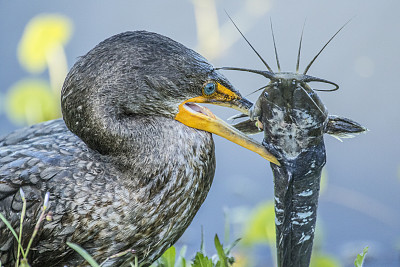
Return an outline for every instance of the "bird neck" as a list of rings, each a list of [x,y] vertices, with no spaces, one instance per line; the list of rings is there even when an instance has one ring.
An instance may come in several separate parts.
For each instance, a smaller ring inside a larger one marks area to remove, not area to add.
[[[124,136],[118,135],[118,141],[113,139],[115,137],[103,137],[103,140],[110,139],[107,143],[111,143],[108,147],[113,149],[107,154],[101,153],[100,157],[102,162],[107,161],[119,173],[124,175],[124,185],[135,190],[138,188],[153,188],[149,191],[155,193],[159,190],[160,184],[169,184],[165,186],[173,188],[177,188],[181,186],[187,187],[190,183],[197,183],[193,179],[193,175],[186,174],[193,172],[193,168],[203,173],[214,172],[215,167],[214,150],[214,143],[211,134],[207,132],[188,127],[177,121],[163,117],[145,116],[141,116],[130,120],[124,124],[126,128],[122,131],[129,134]],[[212,180],[213,175],[206,175],[211,177],[211,181],[202,181],[208,185]],[[194,167],[200,163],[201,167],[194,168]],[[175,175],[178,171],[181,175]]]

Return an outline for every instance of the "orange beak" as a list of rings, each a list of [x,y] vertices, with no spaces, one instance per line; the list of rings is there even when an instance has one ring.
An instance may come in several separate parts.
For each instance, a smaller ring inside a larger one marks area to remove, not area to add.
[[[259,143],[236,129],[214,115],[210,110],[194,103],[206,103],[230,107],[246,114],[248,113],[248,108],[241,104],[246,100],[240,96],[240,95],[230,90],[218,83],[216,92],[209,96],[205,95],[196,97],[185,101],[179,105],[179,112],[174,119],[190,127],[216,134],[258,154],[269,161],[279,166],[281,165],[276,158],[270,153]]]

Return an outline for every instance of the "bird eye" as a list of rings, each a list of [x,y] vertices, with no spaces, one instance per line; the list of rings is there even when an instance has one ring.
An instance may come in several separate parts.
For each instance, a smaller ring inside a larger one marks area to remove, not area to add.
[[[215,83],[211,82],[209,83],[208,83],[204,86],[203,90],[206,95],[210,95],[214,93],[216,91],[216,87]]]

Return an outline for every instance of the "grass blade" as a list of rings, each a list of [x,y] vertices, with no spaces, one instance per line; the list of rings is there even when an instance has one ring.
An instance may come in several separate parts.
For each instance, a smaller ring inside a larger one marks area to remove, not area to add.
[[[100,266],[83,248],[78,245],[73,243],[67,242],[67,245],[73,249],[77,252],[93,267],[100,267]]]
[[[4,223],[10,231],[11,231],[18,243],[19,250],[23,251],[22,252],[23,257],[25,257],[25,254],[21,245],[21,244],[18,239],[18,236],[8,220],[3,216],[4,215],[0,213],[0,218]]]
[[[364,248],[362,253],[358,254],[354,263],[355,266],[358,267],[362,267],[364,262],[365,257],[368,251],[368,246]]]
[[[215,239],[214,240],[215,244],[215,248],[216,248],[219,259],[220,265],[222,267],[226,267],[228,266],[227,261],[227,257],[224,250],[222,245],[219,240],[218,235],[215,235]]]
[[[20,188],[20,195],[23,202],[23,206],[22,211],[20,218],[20,227],[18,243],[21,244],[22,244],[22,239],[23,223],[26,211],[26,207],[27,203],[26,201],[24,192],[22,188]],[[21,245],[20,244],[18,249],[17,256],[17,260],[16,265],[19,266],[20,253],[22,253],[24,259],[25,258],[26,258],[25,254]]]
[[[4,222],[7,227],[12,233],[18,242],[18,236],[8,220],[0,213],[0,219]]]
[[[232,243],[225,248],[224,250],[226,255],[229,255],[231,251],[238,243],[241,239],[242,238],[239,238],[237,239]]]

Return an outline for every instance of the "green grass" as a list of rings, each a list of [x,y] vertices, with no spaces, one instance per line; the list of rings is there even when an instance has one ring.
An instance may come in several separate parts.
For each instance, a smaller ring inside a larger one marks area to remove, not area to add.
[[[156,262],[151,265],[151,267],[230,267],[234,262],[234,258],[230,254],[231,250],[237,242],[237,241],[230,245],[226,248],[224,248],[219,239],[218,235],[215,235],[214,242],[217,254],[209,257],[205,254],[203,244],[202,244],[199,252],[197,252],[195,257],[192,261],[185,258],[186,246],[183,247],[178,255],[177,255],[175,246],[170,247]],[[106,263],[108,259],[114,258],[116,257],[125,255],[127,253],[120,253],[116,255],[110,257],[105,261],[101,264],[97,263],[83,248],[78,245],[71,243],[67,242],[68,246],[69,246],[76,251],[93,267],[100,267]],[[131,267],[141,267],[136,256],[135,258],[135,263],[131,262]]]
[[[364,248],[362,253],[358,254],[354,263],[355,267],[362,267],[364,262],[365,257],[368,251],[368,246]]]
[[[24,192],[20,187],[20,195],[23,202],[23,207],[21,212],[20,223],[20,228],[18,236],[8,220],[0,213],[0,219],[4,222],[7,227],[13,234],[16,239],[18,244],[17,259],[15,266],[18,267],[25,267],[29,266],[27,258],[33,241],[39,230],[40,225],[46,216],[46,211],[48,207],[49,197],[49,192],[46,193],[40,216],[35,226],[34,231],[31,237],[30,236],[29,242],[25,251],[22,246],[22,242],[23,222],[25,217],[26,211],[26,206],[27,204]],[[19,257],[22,256],[22,260],[21,257]],[[0,264],[1,267],[1,261]]]

